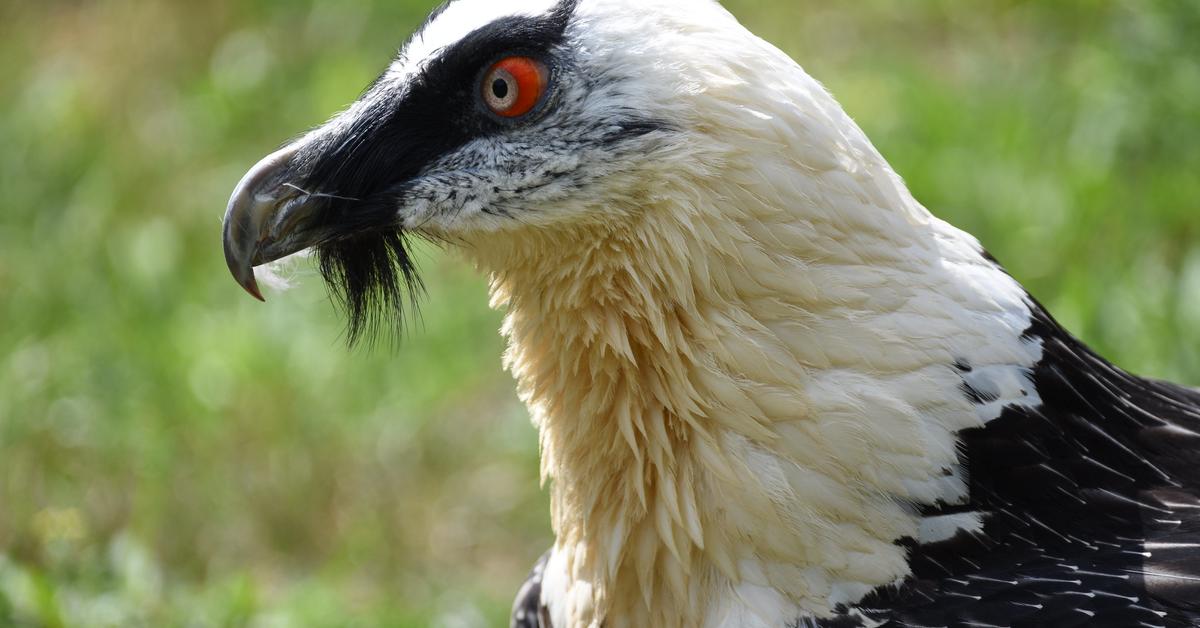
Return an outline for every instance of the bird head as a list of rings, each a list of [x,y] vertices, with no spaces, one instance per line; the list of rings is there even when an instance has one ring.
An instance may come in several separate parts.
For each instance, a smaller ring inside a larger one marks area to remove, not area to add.
[[[346,111],[253,166],[234,192],[224,222],[225,255],[236,280],[258,297],[253,267],[313,247],[324,276],[349,313],[351,340],[374,323],[396,321],[408,287],[418,282],[405,239],[423,237],[458,245],[492,276],[493,303],[508,303],[503,332],[510,340],[505,359],[539,428],[544,477],[553,478],[554,527],[564,554],[547,573],[571,574],[573,617],[634,617],[627,625],[699,625],[698,589],[684,590],[719,570],[729,583],[746,579],[747,613],[759,611],[759,580],[779,590],[776,606],[793,614],[829,614],[839,602],[907,575],[903,538],[918,534],[913,504],[959,503],[967,489],[958,466],[956,433],[996,417],[1005,403],[1037,405],[1027,370],[1040,359],[1041,345],[1023,337],[1031,319],[1024,291],[984,255],[976,241],[928,213],[832,97],[788,56],[747,31],[714,0],[453,0],[441,6],[404,46],[386,71]],[[988,391],[982,410],[964,390]]]
[[[256,164],[236,187],[225,216],[224,243],[228,266],[242,287],[261,299],[252,268],[312,247],[324,277],[349,313],[352,338],[373,320],[387,319],[404,303],[405,289],[419,282],[405,242],[411,235],[461,243],[502,241],[517,233],[544,232],[590,224],[616,225],[635,216],[646,199],[684,171],[696,176],[728,156],[716,150],[711,131],[722,123],[706,102],[745,83],[734,58],[721,51],[737,50],[739,36],[750,36],[715,2],[683,2],[679,0],[456,0],[443,4],[408,41],[384,73],[344,112]]]

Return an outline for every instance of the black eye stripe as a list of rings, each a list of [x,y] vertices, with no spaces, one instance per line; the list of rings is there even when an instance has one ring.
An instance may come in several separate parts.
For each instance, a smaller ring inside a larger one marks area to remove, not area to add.
[[[416,174],[429,163],[476,138],[489,136],[504,131],[503,122],[480,114],[480,93],[492,96],[493,90],[481,80],[485,71],[501,54],[522,54],[539,57],[549,56],[564,40],[566,28],[574,9],[575,0],[563,0],[549,13],[539,17],[506,17],[473,31],[422,66],[404,90],[389,82],[385,73],[359,100],[365,105],[358,115],[339,135],[313,145],[300,159],[307,162],[305,187],[364,199]],[[510,80],[506,98],[514,97],[515,80]],[[340,214],[339,207],[331,207],[331,214]],[[356,190],[356,194],[342,193],[347,190]]]
[[[419,284],[397,225],[397,203],[406,183],[435,161],[473,140],[505,131],[502,121],[485,115],[480,96],[494,91],[480,81],[489,64],[503,54],[519,54],[548,59],[555,59],[578,0],[560,0],[550,12],[538,17],[516,16],[501,19],[470,33],[422,66],[421,71],[400,86],[386,73],[361,97],[353,117],[329,128],[333,131],[309,143],[295,160],[305,188],[367,200],[361,201],[330,199],[320,213],[320,221],[354,237],[334,239],[318,247],[322,271],[335,295],[349,316],[348,337],[351,342],[401,320],[401,306],[406,302],[404,287]],[[503,98],[514,97],[515,80]]]

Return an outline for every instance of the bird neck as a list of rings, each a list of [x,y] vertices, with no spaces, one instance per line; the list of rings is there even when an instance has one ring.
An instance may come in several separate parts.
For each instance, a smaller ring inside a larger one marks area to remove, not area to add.
[[[908,574],[900,538],[918,536],[919,520],[907,504],[958,501],[967,491],[956,469],[955,433],[989,418],[963,391],[962,366],[1000,369],[1014,383],[1022,377],[1007,370],[1035,361],[1037,349],[1021,343],[1023,292],[980,253],[973,240],[916,209],[909,214],[879,210],[878,215],[826,216],[824,226],[741,183],[737,188],[704,190],[699,197],[739,199],[735,207],[703,207],[679,201],[641,207],[624,220],[573,228],[538,230],[470,243],[473,257],[490,274],[494,305],[508,309],[503,332],[511,342],[505,359],[540,432],[543,480],[549,480],[556,545],[544,586],[558,591],[552,614],[572,626],[693,626],[723,615],[735,626],[753,616],[773,627],[801,617],[822,616]],[[988,398],[1003,405],[1028,392],[994,384]]]

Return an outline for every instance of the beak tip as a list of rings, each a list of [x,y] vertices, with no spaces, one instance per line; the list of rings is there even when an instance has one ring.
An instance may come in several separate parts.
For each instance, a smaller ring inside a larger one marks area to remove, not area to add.
[[[241,282],[242,287],[252,296],[261,302],[265,302],[265,299],[258,286],[256,280],[251,271],[251,275],[246,279]]]
[[[235,280],[245,291],[260,301],[265,301],[257,282],[253,267],[254,252],[246,253],[237,246],[237,239],[232,237],[227,223],[224,240],[225,246],[225,256],[228,269]]]
[[[253,268],[256,263],[261,263],[261,250],[265,240],[259,235],[264,223],[277,209],[276,204],[258,198],[260,187],[286,165],[297,149],[293,146],[289,146],[268,156],[255,165],[238,183],[228,203],[223,223],[223,241],[225,257],[229,270],[239,285],[254,298],[266,302],[256,280]]]

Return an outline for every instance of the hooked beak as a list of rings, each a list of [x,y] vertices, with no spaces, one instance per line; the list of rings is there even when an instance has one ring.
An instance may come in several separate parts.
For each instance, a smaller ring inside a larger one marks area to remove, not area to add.
[[[262,159],[240,181],[231,197],[224,217],[223,234],[224,253],[229,270],[240,285],[255,298],[265,301],[255,279],[253,268],[279,259],[321,243],[328,231],[315,225],[319,201],[289,182],[291,162],[297,151],[295,144],[282,149]]]

